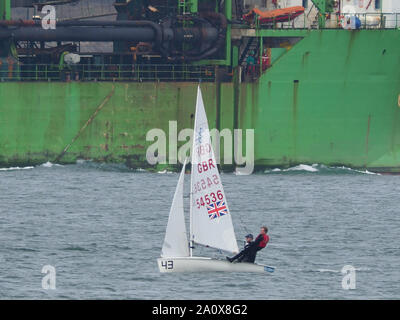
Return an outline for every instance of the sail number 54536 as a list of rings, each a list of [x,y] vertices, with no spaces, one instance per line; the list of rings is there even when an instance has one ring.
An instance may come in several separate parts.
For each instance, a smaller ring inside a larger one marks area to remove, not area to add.
[[[223,200],[224,196],[220,189],[216,193],[212,192],[208,194],[205,195],[203,199],[203,197],[196,199],[197,208],[199,208],[202,206],[209,205],[213,202],[215,202],[218,200]]]

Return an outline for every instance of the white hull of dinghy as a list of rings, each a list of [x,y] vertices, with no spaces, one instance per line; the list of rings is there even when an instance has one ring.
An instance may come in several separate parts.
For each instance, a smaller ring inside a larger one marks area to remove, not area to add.
[[[231,263],[227,261],[203,257],[172,257],[168,258],[158,258],[157,260],[160,273],[187,272],[213,272],[211,271],[220,272],[257,272],[255,273],[273,272],[274,268],[269,266],[261,265],[253,263]]]

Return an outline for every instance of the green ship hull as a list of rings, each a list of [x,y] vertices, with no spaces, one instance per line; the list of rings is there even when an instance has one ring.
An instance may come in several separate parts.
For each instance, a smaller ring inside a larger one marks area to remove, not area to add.
[[[218,82],[201,84],[210,127],[220,129],[255,129],[255,168],[288,167],[298,164],[319,164],[366,169],[370,171],[400,173],[400,30],[309,30],[305,37],[289,50],[276,50],[272,66],[255,82]],[[34,165],[46,162],[74,163],[79,159],[92,159],[96,161],[121,162],[136,168],[151,167],[146,158],[146,150],[153,142],[146,141],[146,132],[157,127],[168,133],[169,121],[177,121],[179,130],[193,127],[193,115],[198,82],[18,82],[0,82],[0,166]]]

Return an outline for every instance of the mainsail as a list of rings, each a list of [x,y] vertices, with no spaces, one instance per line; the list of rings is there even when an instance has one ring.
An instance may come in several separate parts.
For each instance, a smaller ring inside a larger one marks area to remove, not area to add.
[[[174,196],[170,211],[166,232],[164,243],[162,248],[161,257],[189,257],[189,249],[184,216],[183,196],[184,174],[185,174],[186,160],[185,161],[179,179]]]
[[[196,243],[234,253],[238,252],[238,248],[232,222],[231,216],[219,174],[211,142],[209,128],[201,93],[199,86],[197,94],[197,98],[192,153],[191,182],[191,230],[190,240]]]

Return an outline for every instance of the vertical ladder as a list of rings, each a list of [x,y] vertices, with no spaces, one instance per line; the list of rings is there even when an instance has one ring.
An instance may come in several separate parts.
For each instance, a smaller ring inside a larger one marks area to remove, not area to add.
[[[187,5],[186,4],[186,0],[178,0],[178,14],[184,15],[185,13],[186,15],[186,9]]]

